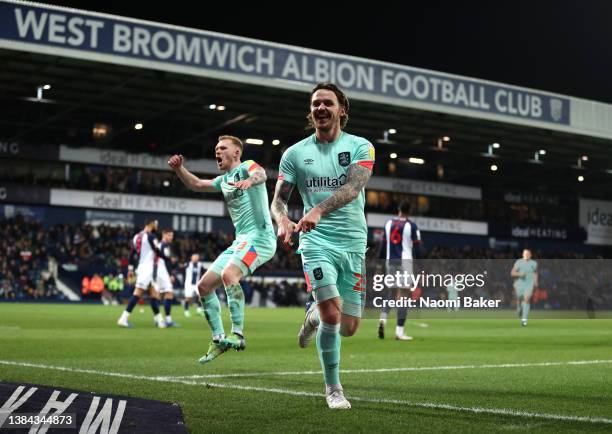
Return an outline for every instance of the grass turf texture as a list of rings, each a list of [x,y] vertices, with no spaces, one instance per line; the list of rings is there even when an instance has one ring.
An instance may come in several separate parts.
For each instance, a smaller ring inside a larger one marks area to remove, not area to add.
[[[322,376],[314,345],[305,350],[298,348],[296,336],[303,317],[303,309],[246,309],[246,352],[228,352],[206,366],[197,365],[197,359],[205,353],[210,336],[203,317],[182,318],[182,309],[176,308],[173,313],[182,328],[154,329],[149,306],[142,315],[138,306],[131,318],[135,329],[121,329],[115,325],[122,308],[97,305],[72,305],[0,303],[0,360],[22,362],[151,377],[174,377],[166,379],[121,378],[96,374],[0,364],[0,381],[32,383],[175,402],[181,406],[189,432],[377,432],[392,431],[415,432],[504,432],[525,429],[538,432],[610,432],[612,424],[533,417],[516,414],[491,414],[416,405],[420,403],[448,405],[466,408],[505,409],[520,412],[612,419],[612,363],[494,368],[445,369],[399,372],[369,372],[340,374],[347,397],[365,398],[371,401],[353,400],[351,411],[328,411],[323,397],[293,395],[257,390],[239,390],[232,387],[241,386],[323,394]],[[528,328],[521,328],[518,319],[472,319],[448,320],[428,320],[429,328],[418,328],[409,319],[406,332],[416,337],[412,343],[376,338],[377,321],[365,320],[355,337],[342,340],[341,370],[469,365],[489,365],[612,359],[612,320],[530,320]],[[314,374],[301,374],[208,378],[179,378],[175,377],[268,372],[318,371]],[[395,319],[389,319],[387,335],[393,337]],[[228,384],[231,388],[209,387],[206,383]],[[402,402],[372,402],[376,399],[406,401]]]

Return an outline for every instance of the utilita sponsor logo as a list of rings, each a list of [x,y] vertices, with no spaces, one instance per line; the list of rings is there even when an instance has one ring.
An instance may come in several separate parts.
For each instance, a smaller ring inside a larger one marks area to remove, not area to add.
[[[321,177],[311,178],[306,180],[306,187],[310,189],[334,189],[346,184],[346,177],[345,173],[337,178],[325,177]]]

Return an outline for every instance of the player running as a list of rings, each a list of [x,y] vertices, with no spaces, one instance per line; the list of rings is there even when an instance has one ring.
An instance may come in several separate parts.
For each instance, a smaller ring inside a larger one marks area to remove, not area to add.
[[[290,243],[293,231],[301,231],[299,250],[307,283],[314,296],[315,301],[308,310],[298,337],[299,347],[306,347],[316,333],[316,345],[325,380],[327,405],[333,409],[350,409],[350,403],[344,396],[339,377],[340,350],[341,336],[352,336],[358,328],[365,301],[365,256],[367,237],[367,225],[364,212],[365,195],[364,188],[371,175],[374,162],[374,147],[365,139],[342,131],[348,120],[349,102],[343,92],[334,84],[318,84],[312,91],[310,99],[309,125],[315,129],[315,133],[290,147],[282,156],[272,207],[272,212],[279,227],[278,234],[285,243]],[[297,224],[289,219],[287,203],[295,185],[302,197],[305,214]]]
[[[526,327],[530,308],[530,302],[534,288],[538,287],[538,275],[537,262],[532,259],[532,252],[528,249],[523,249],[522,258],[516,261],[511,271],[511,276],[515,278],[514,287],[517,300],[517,308],[519,316],[521,319],[521,325]]]
[[[240,282],[242,278],[251,274],[260,266],[273,257],[276,250],[276,240],[268,207],[267,191],[265,186],[266,176],[265,170],[252,160],[241,162],[243,144],[239,139],[233,136],[224,135],[219,137],[215,150],[218,167],[223,174],[213,179],[200,179],[185,168],[183,164],[184,159],[182,155],[173,155],[168,162],[170,166],[185,185],[191,190],[201,192],[221,192],[226,202],[231,218],[236,230],[236,240],[214,262],[198,283],[199,294],[202,298],[205,316],[212,331],[212,338],[207,354],[200,359],[200,363],[210,362],[230,348],[241,350],[245,348],[244,329],[244,295]],[[220,315],[221,305],[214,290],[223,283],[226,292],[232,325],[232,335],[226,337]]]
[[[203,263],[200,260],[199,254],[195,253],[191,255],[191,261],[185,266],[184,289],[184,313],[185,317],[191,317],[191,314],[189,310],[190,302],[196,303],[196,313],[203,316],[204,314],[203,308],[198,294],[197,293],[197,285],[205,271]]]
[[[154,279],[153,284],[157,289],[163,299],[165,322],[166,327],[172,327],[176,326],[171,317],[172,302],[174,297],[173,284],[169,273],[173,270],[172,260],[171,245],[174,237],[174,233],[172,229],[164,229],[162,232],[162,239],[159,246],[159,250],[154,267]]]
[[[415,250],[421,243],[420,231],[415,223],[409,219],[410,205],[407,201],[399,204],[397,216],[388,220],[385,224],[379,257],[385,260],[386,271],[387,275],[394,275],[398,272],[402,274],[407,273],[413,276],[413,261],[415,257]],[[409,341],[413,338],[404,334],[404,328],[408,307],[397,307],[397,323],[395,335],[396,340]],[[378,337],[384,340],[386,320],[391,309],[387,303],[381,310],[378,331]],[[410,288],[391,288],[392,298],[409,297]]]
[[[165,328],[165,324],[160,313],[159,308],[160,297],[158,291],[152,285],[154,281],[154,266],[156,258],[156,254],[159,254],[159,243],[155,235],[159,222],[155,219],[148,219],[145,223],[144,229],[133,237],[132,244],[132,252],[131,256],[137,258],[138,264],[136,271],[136,281],[135,288],[126,308],[116,323],[121,327],[131,328],[132,324],[128,320],[131,313],[145,291],[149,290],[150,302],[154,315],[154,322],[157,327],[161,328]]]

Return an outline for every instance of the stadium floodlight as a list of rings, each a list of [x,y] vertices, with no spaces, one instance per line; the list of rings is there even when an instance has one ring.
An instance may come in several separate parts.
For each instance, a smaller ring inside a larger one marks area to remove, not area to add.
[[[531,161],[535,163],[541,163],[540,158],[541,155],[546,155],[546,151],[542,149],[540,149],[534,153],[534,156],[532,160]]]
[[[275,138],[272,142],[272,145],[276,146],[280,144],[280,140],[276,139]]]
[[[211,110],[213,110],[217,108],[217,105],[215,104],[211,104],[207,107]]]
[[[502,146],[499,143],[495,142],[496,143],[489,144],[487,150],[487,154],[486,152],[485,156],[494,156],[494,149],[498,149]]]
[[[425,160],[421,158],[414,157],[410,157],[408,161],[413,164],[417,164],[421,165],[425,164]]]
[[[393,152],[395,153],[391,153],[390,156],[391,159],[396,159],[398,157],[397,153]]]
[[[498,170],[498,166],[494,164],[490,166],[490,170],[494,172]]]
[[[245,142],[248,144],[255,145],[263,145],[264,141],[262,139],[248,138],[247,138]]]
[[[165,187],[169,187],[170,186],[170,182],[168,180],[164,180],[163,182],[163,186]]]
[[[578,182],[583,182],[585,178],[583,178],[585,177],[581,175],[577,177]]]
[[[136,123],[134,126],[134,127],[136,130],[140,130],[143,129],[143,124],[141,123]]]
[[[383,138],[382,143],[391,143],[390,139],[389,141],[389,137],[390,133],[392,135],[397,133],[397,130],[393,128],[392,128],[384,131],[383,132]]]
[[[577,168],[582,168],[583,166],[583,162],[587,162],[589,159],[587,155],[582,155],[582,156],[578,158],[577,163]]]
[[[221,105],[220,105],[215,108],[219,111],[223,111],[227,108],[225,106]]]
[[[43,85],[39,85],[37,88],[37,95],[36,99],[40,101],[41,100],[43,99],[43,90],[47,90],[51,89],[51,85],[49,84],[45,84]]]
[[[442,139],[444,142],[448,142],[452,139],[448,136],[443,136]]]

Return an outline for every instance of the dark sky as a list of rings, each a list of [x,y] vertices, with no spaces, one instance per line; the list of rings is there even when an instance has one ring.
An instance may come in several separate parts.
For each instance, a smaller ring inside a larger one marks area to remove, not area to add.
[[[247,6],[231,0],[192,2],[168,1],[157,3],[126,1],[54,1],[50,3],[174,24],[402,64],[485,79],[612,103],[612,0],[584,0],[444,1],[364,2],[365,6],[354,6],[359,2],[250,2]]]

